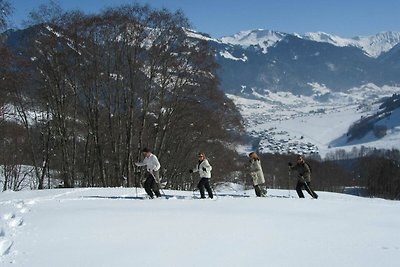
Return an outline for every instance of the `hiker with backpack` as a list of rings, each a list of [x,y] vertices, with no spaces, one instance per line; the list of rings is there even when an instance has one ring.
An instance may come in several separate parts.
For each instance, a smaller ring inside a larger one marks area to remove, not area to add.
[[[303,157],[304,156],[298,155],[296,164],[294,165],[290,162],[288,163],[289,167],[289,171],[294,170],[298,171],[297,172],[298,181],[296,187],[296,191],[299,197],[300,198],[304,198],[304,195],[302,191],[303,187],[304,187],[307,192],[314,198],[317,199],[318,195],[311,189],[311,169],[309,165],[305,161]]]
[[[194,169],[190,169],[189,171],[190,173],[197,172],[199,173],[200,179],[199,184],[198,182],[197,188],[199,189],[202,200],[203,199],[205,198],[205,190],[206,188],[209,198],[213,199],[213,194],[209,181],[211,177],[211,173],[212,167],[209,163],[205,156],[205,154],[199,151],[198,156],[198,162],[195,167]]]
[[[263,172],[261,165],[261,162],[258,156],[255,152],[251,152],[249,155],[250,160],[249,169],[250,175],[252,179],[254,190],[255,188],[255,193],[257,197],[261,197],[266,195],[266,188],[265,190],[260,187],[260,185],[264,184],[265,180]]]
[[[158,197],[161,197],[160,190],[160,184],[159,171],[161,166],[159,162],[157,157],[153,154],[151,152],[148,148],[145,148],[141,151],[143,152],[144,159],[143,161],[139,163],[135,163],[136,166],[146,166],[146,173],[145,175],[146,179],[144,183],[144,188],[146,192],[152,200],[153,199],[155,194],[157,198]]]

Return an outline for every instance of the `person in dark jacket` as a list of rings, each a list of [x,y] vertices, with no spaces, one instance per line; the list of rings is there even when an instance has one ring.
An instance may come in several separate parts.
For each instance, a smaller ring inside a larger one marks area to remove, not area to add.
[[[304,198],[304,195],[302,191],[303,187],[313,198],[317,199],[318,195],[311,189],[311,171],[309,166],[304,160],[303,156],[299,155],[298,155],[297,159],[297,163],[294,165],[290,162],[288,163],[289,167],[289,170],[296,170],[298,174],[297,177],[298,177],[298,181],[296,187],[296,191],[299,197],[300,198]]]
[[[190,173],[197,172],[199,173],[200,179],[200,180],[197,186],[200,192],[201,198],[205,198],[205,189],[207,190],[209,198],[213,199],[213,193],[209,183],[209,181],[211,178],[211,174],[212,166],[211,166],[206,158],[204,153],[200,152],[198,155],[198,162],[194,169],[189,170]]]

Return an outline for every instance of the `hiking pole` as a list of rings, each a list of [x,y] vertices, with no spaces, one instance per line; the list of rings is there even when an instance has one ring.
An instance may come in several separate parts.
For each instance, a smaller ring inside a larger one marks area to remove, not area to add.
[[[288,173],[289,173],[288,179],[289,177],[288,182],[288,189],[289,193],[288,198],[291,198],[291,192],[290,188],[291,184],[291,172],[290,169]]]
[[[217,200],[218,196],[216,192],[212,186],[210,185],[212,192],[214,192],[215,200]]]
[[[161,183],[160,181],[162,180],[158,179],[159,180],[158,182],[155,176],[152,171],[149,171],[149,173],[153,178],[155,183],[157,184],[158,188],[162,193],[167,200],[168,198],[164,191],[161,187]]]
[[[159,186],[162,193],[167,200],[171,197],[167,196],[161,186],[161,180],[160,178],[160,182]],[[167,184],[166,182],[165,187]],[[173,195],[172,196],[173,198]]]
[[[306,191],[308,191],[308,193],[312,193],[312,191],[311,191],[309,186],[308,185],[306,181],[304,181],[304,184],[306,188]],[[314,199],[313,193],[312,196]]]
[[[309,194],[310,192],[312,196],[312,198],[317,199],[316,194],[315,192],[311,190],[311,189],[307,183],[308,182],[304,181],[305,186],[308,190]]]
[[[137,180],[137,178],[138,174],[137,174],[135,169],[137,168],[134,168],[135,183],[135,186],[136,198],[138,197]]]
[[[165,193],[163,189],[162,190],[160,183],[159,186],[160,190],[166,199],[170,199],[169,198]]]
[[[192,198],[195,198],[195,194],[196,188],[194,185],[193,176],[191,171],[190,173],[190,178],[191,188],[193,188],[192,191]]]
[[[141,178],[142,170],[140,166],[139,166],[135,164],[137,163],[133,164],[133,169],[134,181],[135,185],[134,183],[135,188],[136,198],[138,197],[138,187],[142,185],[141,184],[142,176]]]
[[[193,189],[192,192],[192,198],[195,198],[195,193],[196,189]]]

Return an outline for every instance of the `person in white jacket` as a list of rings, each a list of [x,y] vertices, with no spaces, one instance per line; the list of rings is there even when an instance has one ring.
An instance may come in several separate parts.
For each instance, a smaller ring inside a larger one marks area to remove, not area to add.
[[[200,192],[201,198],[205,198],[205,190],[206,188],[209,198],[213,199],[213,194],[209,182],[211,175],[212,166],[211,166],[206,158],[204,153],[200,152],[198,155],[198,163],[195,167],[194,169],[189,170],[190,173],[197,172],[199,173],[200,179],[200,180],[197,186]]]
[[[259,186],[262,186],[265,182],[263,171],[261,166],[261,162],[258,156],[255,152],[251,152],[249,155],[250,160],[249,167],[250,175],[252,179],[254,189],[257,197],[265,196],[267,191],[263,189]]]
[[[146,179],[144,183],[144,188],[146,192],[150,197],[150,198],[154,198],[154,193],[157,197],[161,197],[159,183],[160,185],[159,171],[161,166],[159,162],[157,157],[153,154],[152,154],[150,150],[146,148],[145,147],[142,151],[144,156],[144,160],[143,161],[139,163],[135,163],[136,166],[146,166]]]

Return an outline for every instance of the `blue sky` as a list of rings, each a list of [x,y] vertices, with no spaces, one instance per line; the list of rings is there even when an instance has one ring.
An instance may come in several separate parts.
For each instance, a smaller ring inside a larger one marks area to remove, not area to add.
[[[232,35],[242,30],[259,29],[267,29],[291,33],[300,33],[320,31],[338,35],[344,37],[348,37],[372,35],[384,31],[400,31],[399,15],[400,5],[400,0],[262,0],[143,0],[138,0],[139,3],[146,3],[155,8],[160,8],[164,7],[172,11],[182,9],[184,13],[189,19],[195,30],[207,33],[215,38]],[[113,6],[135,2],[131,0],[57,0],[64,10],[79,9],[87,13],[97,12],[106,6]],[[11,26],[20,28],[23,20],[27,18],[28,13],[42,3],[47,3],[47,0],[8,0],[14,6],[14,13],[10,19]]]

